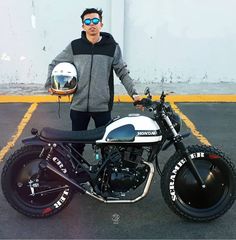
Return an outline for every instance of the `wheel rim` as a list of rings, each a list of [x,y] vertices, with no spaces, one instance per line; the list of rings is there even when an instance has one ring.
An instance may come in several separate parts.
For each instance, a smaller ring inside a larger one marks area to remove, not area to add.
[[[188,208],[199,210],[204,210],[216,207],[220,204],[227,198],[229,190],[229,181],[224,168],[224,175],[223,172],[222,166],[216,164],[204,159],[199,159],[194,162],[204,182],[205,182],[206,188],[202,188],[196,180],[192,174],[187,166],[183,166],[176,177],[176,183],[175,187],[176,191],[176,195],[179,201],[183,207]]]
[[[25,205],[29,207],[40,208],[44,208],[49,207],[59,200],[65,190],[62,190],[59,192],[50,193],[41,195],[37,195],[33,196],[30,194],[32,193],[29,184],[29,180],[39,184],[39,186],[35,188],[35,192],[43,191],[55,187],[64,186],[59,181],[55,181],[56,177],[51,175],[46,172],[40,174],[39,164],[41,161],[39,158],[34,160],[27,163],[21,164],[15,167],[17,173],[12,182],[12,186],[15,192],[18,199]]]

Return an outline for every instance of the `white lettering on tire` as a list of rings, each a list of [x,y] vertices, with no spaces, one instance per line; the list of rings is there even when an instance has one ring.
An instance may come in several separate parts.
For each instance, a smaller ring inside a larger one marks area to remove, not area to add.
[[[172,200],[173,201],[177,200],[176,199],[175,186],[175,179],[178,172],[181,167],[186,163],[186,159],[182,159],[175,165],[174,169],[173,169],[170,177],[169,190]],[[197,158],[201,158],[204,157],[204,152],[199,152],[195,153],[192,153],[190,156],[191,159]]]
[[[66,189],[63,193],[60,198],[54,205],[55,208],[59,208],[66,200],[66,198],[69,193],[69,189]]]
[[[64,174],[68,173],[67,172],[67,170],[62,163],[57,157],[53,157],[52,161],[53,160],[54,161]]]
[[[54,203],[53,207],[54,205],[54,208],[59,208],[66,200],[69,193],[69,189],[66,189],[62,194],[59,200],[55,203]],[[53,159],[52,159],[64,174],[68,173],[67,172],[67,169],[65,168],[63,164],[57,157],[53,157]]]

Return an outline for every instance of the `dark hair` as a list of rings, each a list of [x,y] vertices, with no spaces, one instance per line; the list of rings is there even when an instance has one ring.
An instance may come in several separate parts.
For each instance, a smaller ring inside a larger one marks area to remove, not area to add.
[[[86,9],[85,9],[81,16],[82,21],[83,23],[84,17],[86,14],[94,13],[97,13],[99,15],[101,22],[102,20],[102,13],[103,13],[102,9],[88,8]]]

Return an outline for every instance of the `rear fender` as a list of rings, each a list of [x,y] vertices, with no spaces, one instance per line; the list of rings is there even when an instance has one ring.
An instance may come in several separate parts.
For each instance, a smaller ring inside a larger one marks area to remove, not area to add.
[[[36,135],[37,136],[31,136],[26,138],[22,140],[22,143],[26,145],[37,145],[44,146],[48,144],[48,143],[44,141]]]

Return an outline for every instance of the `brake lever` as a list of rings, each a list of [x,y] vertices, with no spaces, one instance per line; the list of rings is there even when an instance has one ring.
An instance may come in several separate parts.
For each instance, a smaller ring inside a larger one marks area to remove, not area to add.
[[[139,101],[135,101],[133,104],[134,106],[141,105],[146,108],[150,111],[153,111],[154,110],[153,105],[153,101],[152,103],[151,99],[147,98],[143,98],[143,99]]]

